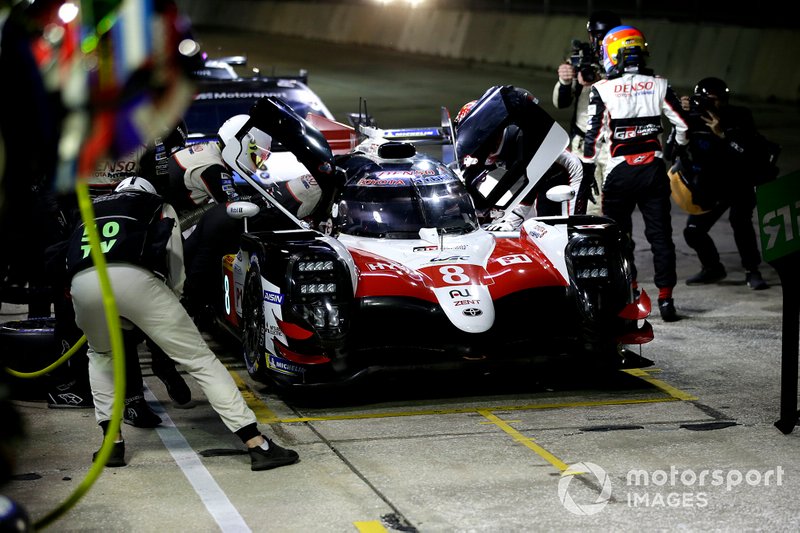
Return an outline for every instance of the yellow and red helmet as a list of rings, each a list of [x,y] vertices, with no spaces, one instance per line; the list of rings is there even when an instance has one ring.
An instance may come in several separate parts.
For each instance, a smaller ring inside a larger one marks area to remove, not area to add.
[[[636,61],[642,61],[647,52],[647,44],[644,36],[642,32],[636,28],[631,26],[618,26],[608,31],[603,40],[602,47],[602,57],[603,63],[606,73],[611,73],[615,68],[619,67],[619,62],[621,57],[620,53],[624,54]]]

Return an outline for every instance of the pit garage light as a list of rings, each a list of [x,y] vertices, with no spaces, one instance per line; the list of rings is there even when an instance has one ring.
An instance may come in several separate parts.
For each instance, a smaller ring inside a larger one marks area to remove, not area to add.
[[[397,2],[401,2],[406,4],[413,8],[417,7],[425,1],[423,0],[374,0],[378,3],[384,5],[388,5],[393,4]]]

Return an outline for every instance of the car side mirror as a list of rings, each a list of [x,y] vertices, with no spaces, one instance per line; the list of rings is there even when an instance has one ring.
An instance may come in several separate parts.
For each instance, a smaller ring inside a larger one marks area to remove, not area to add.
[[[244,219],[244,231],[247,232],[247,218],[257,215],[260,210],[259,206],[251,202],[245,201],[236,201],[227,204],[226,209],[228,216],[235,219]]]
[[[567,202],[573,200],[577,194],[569,185],[558,185],[547,190],[546,195],[547,199],[554,202],[558,202],[562,204],[562,216],[568,216],[568,209]]]

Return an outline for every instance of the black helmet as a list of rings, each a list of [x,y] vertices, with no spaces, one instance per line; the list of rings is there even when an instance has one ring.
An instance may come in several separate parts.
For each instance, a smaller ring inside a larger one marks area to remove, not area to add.
[[[611,11],[601,10],[592,13],[587,23],[587,31],[590,37],[592,49],[595,54],[599,54],[601,43],[607,32],[611,29],[621,25],[621,18]]]
[[[716,97],[721,103],[728,103],[729,91],[727,84],[721,79],[714,77],[707,77],[698,82],[694,89],[694,96],[703,98]]]

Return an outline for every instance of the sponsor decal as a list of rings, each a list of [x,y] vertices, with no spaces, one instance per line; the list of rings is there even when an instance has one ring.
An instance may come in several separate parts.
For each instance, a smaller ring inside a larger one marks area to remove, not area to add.
[[[614,133],[614,138],[622,140],[646,136],[657,135],[660,131],[659,125],[651,124],[644,124],[646,125],[630,126],[623,126],[615,128]]]
[[[444,175],[433,175],[429,176],[415,177],[413,180],[415,184],[420,185],[429,185],[452,182],[457,180],[456,176]]]
[[[277,325],[267,324],[266,329],[266,331],[265,329],[267,335],[273,337],[278,337],[283,335],[283,332]]]
[[[305,369],[286,360],[277,356],[270,354],[268,360],[268,367],[277,372],[288,375],[296,375],[305,373]]]
[[[136,160],[126,160],[110,161],[108,160],[103,162],[102,167],[94,172],[97,177],[108,173],[112,174],[121,172],[130,173],[136,171],[138,167]]]
[[[477,317],[483,314],[482,310],[478,308],[469,308],[462,311],[462,314],[468,317]]]
[[[470,290],[466,289],[453,289],[449,291],[449,295],[451,299],[460,298],[466,298],[471,296]]]
[[[614,87],[614,94],[628,94],[639,93],[647,91],[652,91],[654,87],[654,82],[651,80],[644,81],[640,81],[635,83],[615,84]]]
[[[436,251],[438,250],[438,246],[433,245],[431,246],[425,246],[415,247],[412,249],[414,253],[415,252]]]
[[[357,185],[362,186],[404,186],[409,184],[405,179],[401,178],[381,178],[377,179],[373,178],[361,178],[357,183]]]
[[[195,98],[195,100],[214,100],[237,99],[258,99],[264,97],[277,97],[284,98],[288,95],[286,91],[254,91],[252,92],[209,92],[199,93]]]
[[[384,138],[403,138],[410,137],[433,136],[437,136],[441,134],[435,129],[402,129],[398,130],[385,130],[383,134]]]
[[[393,264],[387,263],[367,263],[367,268],[371,271],[395,270],[399,270],[397,266]]]
[[[541,238],[547,234],[548,230],[546,226],[537,224],[529,229],[528,234],[532,237],[537,238]]]
[[[506,266],[514,264],[527,263],[533,263],[532,259],[526,255],[522,254],[514,254],[510,255],[501,257],[497,260],[501,265]]]
[[[468,261],[470,256],[450,256],[448,257],[432,258],[429,262],[433,263],[438,262],[449,262]]]
[[[277,304],[282,304],[284,299],[284,295],[282,294],[264,290],[264,301]]]
[[[454,307],[456,307],[466,305],[478,305],[480,304],[480,300],[461,300],[453,302]]]

